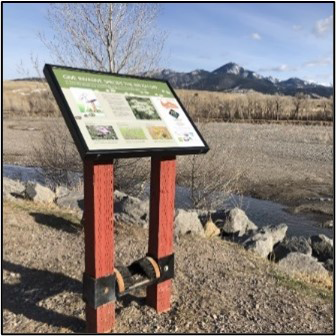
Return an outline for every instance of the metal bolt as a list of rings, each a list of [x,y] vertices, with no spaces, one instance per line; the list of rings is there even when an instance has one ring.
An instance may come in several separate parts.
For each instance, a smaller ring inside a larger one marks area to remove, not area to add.
[[[164,265],[164,272],[167,272],[169,268],[167,264],[165,267]]]

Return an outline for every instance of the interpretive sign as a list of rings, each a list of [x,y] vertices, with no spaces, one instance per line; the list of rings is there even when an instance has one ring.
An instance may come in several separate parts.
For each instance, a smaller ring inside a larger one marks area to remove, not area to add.
[[[209,149],[206,143],[185,110],[167,81],[115,74],[46,64],[44,68],[44,73],[83,160],[84,170],[85,271],[83,275],[83,298],[86,303],[86,312],[87,332],[92,333],[109,333],[115,327],[115,301],[120,297],[141,286],[146,286],[146,303],[157,310],[158,314],[167,311],[171,308],[172,280],[174,276],[173,226],[174,214],[176,166],[176,155],[206,153]],[[150,198],[148,252],[146,257],[118,270],[114,265],[114,159],[122,157],[139,157],[151,155]]]
[[[176,155],[204,153],[208,151],[208,146],[185,110],[168,82],[160,80],[79,69],[46,64],[44,68],[44,73],[63,114],[80,153],[83,158],[94,157],[98,159],[139,156],[151,156],[155,154]]]

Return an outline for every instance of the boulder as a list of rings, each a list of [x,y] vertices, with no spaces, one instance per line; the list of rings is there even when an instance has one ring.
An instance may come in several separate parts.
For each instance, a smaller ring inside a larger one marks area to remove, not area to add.
[[[116,192],[114,198],[115,202],[114,207],[115,216],[115,220],[123,223],[128,224],[138,225],[144,228],[148,228],[149,224],[149,201],[142,201],[139,199],[128,195],[121,192]]]
[[[255,252],[261,256],[266,258],[272,251],[275,244],[281,242],[284,238],[286,234],[288,228],[286,224],[282,223],[278,225],[272,225],[261,228],[255,231],[248,235],[241,237],[240,242],[247,250],[251,250]]]
[[[225,221],[227,217],[228,213],[228,211],[226,210],[207,210],[209,211],[203,210],[198,210],[197,209],[199,218],[203,226],[207,223],[208,220],[211,220],[217,227],[222,228]]]
[[[67,208],[76,211],[79,215],[83,215],[84,205],[84,200],[83,193],[79,191],[74,191],[68,190],[68,193],[63,193],[63,194],[59,191],[61,195],[61,196],[56,199],[56,204],[59,206]]]
[[[204,237],[204,230],[202,225],[201,222],[198,217],[198,213],[195,211],[187,211],[182,209],[178,209],[175,214],[174,225],[174,234],[175,236],[179,236],[184,235],[190,233],[198,235]]]
[[[229,211],[226,216],[222,229],[225,234],[234,234],[236,233],[240,237],[247,233],[249,231],[253,230],[257,230],[258,228],[254,223],[250,221],[244,211],[238,208],[234,208]]]
[[[53,202],[55,198],[55,194],[52,190],[47,187],[40,185],[42,184],[29,182],[26,184],[25,191],[25,197],[35,202],[51,203]]]
[[[25,187],[23,183],[17,180],[13,180],[9,178],[5,177],[3,177],[3,182],[2,189],[3,199],[13,199],[16,197],[20,197],[24,196]]]
[[[57,186],[55,191],[56,197],[57,198],[59,198],[67,196],[70,192],[70,191],[67,187],[63,186]]]
[[[274,247],[273,254],[274,259],[276,262],[286,257],[289,253],[294,252],[299,252],[303,254],[310,255],[311,257],[312,253],[312,249],[308,241],[305,237],[301,236],[293,236],[291,237],[287,237],[281,242]]]
[[[325,264],[323,264],[326,269],[330,272],[333,272],[334,267],[333,266],[333,259],[328,259],[323,263]]]
[[[210,238],[221,235],[220,234],[220,229],[210,220],[209,220],[205,223],[204,228],[204,234],[206,238]]]
[[[128,196],[127,194],[118,190],[114,190],[114,202],[120,202],[120,201]]]
[[[325,222],[322,224],[322,227],[332,229],[334,227],[334,223],[333,220],[329,220]]]
[[[320,276],[327,275],[328,271],[324,268],[322,264],[317,261],[316,259],[309,255],[297,252],[290,252],[286,257],[279,261],[278,265],[281,270],[288,274],[298,273],[315,274]]]
[[[320,261],[325,261],[328,259],[333,259],[333,240],[322,234],[318,234],[320,235],[315,235],[310,237],[310,242],[312,249],[312,255],[318,259]]]

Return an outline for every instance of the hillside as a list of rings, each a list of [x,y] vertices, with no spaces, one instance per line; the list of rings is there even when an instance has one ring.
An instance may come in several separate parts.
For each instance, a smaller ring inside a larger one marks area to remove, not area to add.
[[[298,78],[291,78],[281,81],[270,76],[266,77],[260,75],[253,71],[245,69],[236,63],[230,62],[218,68],[211,72],[203,70],[195,70],[191,72],[176,72],[172,70],[165,69],[157,72],[151,73],[151,77],[168,80],[174,88],[201,90],[231,92],[240,92],[255,91],[267,94],[295,95],[301,93],[311,96],[330,97],[333,93],[333,88],[305,81]]]
[[[138,292],[118,302],[116,308],[116,332],[125,333],[308,333],[333,333],[333,317],[332,292],[308,281],[290,278],[279,271],[274,264],[262,259],[234,244],[215,238],[210,240],[194,236],[188,235],[182,237],[175,246],[176,272],[173,288],[173,300],[171,312],[158,315],[144,303],[144,292]],[[84,267],[84,241],[83,230],[79,223],[79,219],[64,210],[53,206],[40,206],[27,201],[5,202],[4,207],[3,238],[4,245],[3,266],[3,330],[7,333],[80,333],[85,331],[84,312],[84,304],[81,297],[82,287],[82,274]],[[117,224],[115,237],[117,253],[117,264],[128,264],[146,253],[147,230],[134,226]]]

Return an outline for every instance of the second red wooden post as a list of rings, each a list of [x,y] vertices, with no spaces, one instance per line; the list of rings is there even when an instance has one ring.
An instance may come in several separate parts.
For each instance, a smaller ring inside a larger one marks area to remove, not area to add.
[[[148,254],[156,259],[171,255],[173,252],[173,229],[174,213],[175,191],[176,169],[176,156],[169,157],[152,157],[151,162],[150,197],[149,239]],[[167,280],[161,283],[152,285],[147,288],[147,304],[155,308],[158,313],[168,311],[170,308],[172,280]]]
[[[110,275],[114,273],[114,235],[113,212],[113,163],[95,163],[91,161],[84,161],[84,212],[85,234],[85,272],[93,278],[98,278]],[[110,302],[95,309],[86,303],[86,313],[87,331],[91,333],[104,333],[109,332],[114,328],[115,320],[115,303]]]

